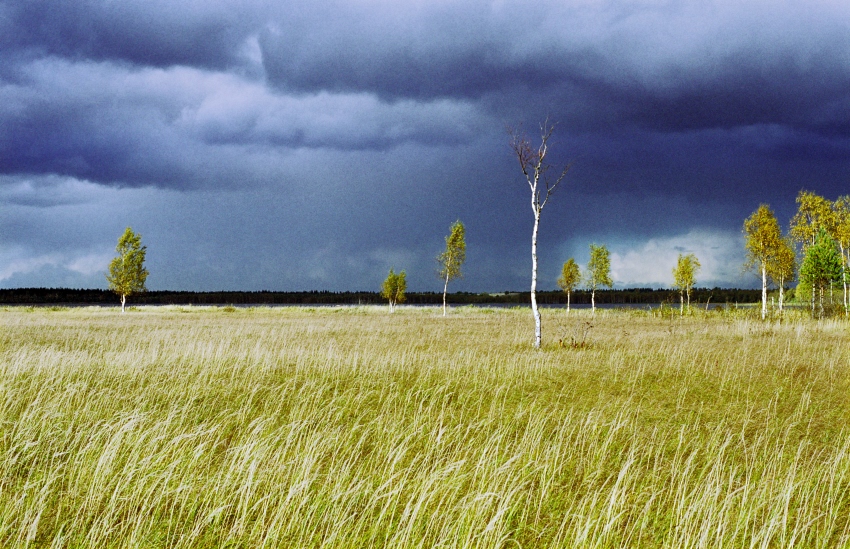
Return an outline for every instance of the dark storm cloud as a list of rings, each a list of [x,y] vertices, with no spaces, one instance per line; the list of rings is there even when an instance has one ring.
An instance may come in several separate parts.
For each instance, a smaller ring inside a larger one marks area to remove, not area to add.
[[[780,63],[774,66],[763,67],[754,59],[729,59],[727,69],[713,81],[687,81],[679,83],[673,92],[659,93],[654,90],[613,89],[608,92],[613,104],[618,104],[623,121],[662,131],[686,131],[717,127],[722,128],[768,124],[780,124],[832,136],[850,136],[850,116],[845,115],[848,104],[848,86],[850,82],[850,68],[839,55],[834,55],[803,69],[791,63]]]
[[[730,2],[585,2],[561,3],[443,2],[399,5],[383,2],[341,2],[278,6],[261,2],[227,3],[54,2],[44,0],[5,3],[0,11],[7,62],[15,65],[0,93],[0,155],[3,173],[57,173],[106,183],[172,186],[229,185],[229,174],[248,169],[235,147],[371,149],[387,150],[406,142],[451,146],[508,123],[550,115],[571,132],[608,133],[613,146],[627,128],[661,135],[762,126],[770,140],[774,125],[794,134],[775,146],[776,155],[842,156],[850,133],[850,36],[845,24],[850,8],[828,3],[797,6],[754,1],[742,7]]]
[[[497,112],[510,113],[518,103],[543,103],[579,126],[628,122],[665,131],[771,123],[791,124],[846,135],[850,60],[849,8],[838,3],[816,2],[797,7],[790,2],[680,2],[659,4],[655,2],[484,2],[405,4],[378,2],[335,2],[275,7],[266,3],[66,2],[42,0],[4,3],[0,17],[2,46],[8,57],[56,56],[74,60],[104,60],[159,67],[182,65],[221,70],[244,64],[251,55],[258,55],[271,83],[288,92],[371,93],[386,99],[428,99],[452,97],[484,100]]]
[[[0,52],[28,57],[55,56],[79,60],[115,60],[142,65],[164,67],[179,64],[221,69],[239,63],[240,47],[247,33],[259,24],[260,13],[251,2],[232,3],[212,1],[182,1],[156,0],[147,2],[82,0],[10,0],[0,5]]]
[[[269,81],[287,91],[371,91],[383,97],[442,97],[483,98],[496,112],[511,112],[516,104],[541,102],[574,125],[588,127],[629,123],[663,132],[777,123],[833,134],[848,135],[850,120],[847,109],[850,84],[850,33],[847,26],[850,8],[837,3],[816,3],[797,6],[784,2],[678,2],[661,4],[650,2],[503,3],[499,2],[440,3],[411,7],[341,2],[283,17],[266,27],[259,38]]]
[[[467,223],[470,246],[468,278],[457,289],[514,289],[526,286],[530,221],[527,192],[506,144],[504,125],[525,122],[530,133],[547,114],[558,123],[551,156],[555,163],[573,161],[572,172],[544,215],[541,237],[541,283],[552,284],[564,257],[583,258],[589,241],[611,243],[621,283],[665,283],[668,255],[679,249],[701,253],[712,280],[728,280],[737,269],[741,220],[761,202],[771,202],[786,222],[797,190],[805,187],[833,198],[845,193],[850,159],[850,4],[836,2],[597,0],[507,2],[497,1],[182,2],[11,0],[0,4],[0,226],[0,280],[59,280],[101,280],[117,234],[129,223],[149,238],[153,287],[250,289],[375,288],[388,267],[408,268],[412,288],[434,288],[433,261],[449,223],[460,217]],[[663,257],[648,268],[640,263],[650,256]]]
[[[293,97],[270,93],[264,86],[235,75],[212,73],[181,67],[166,69],[139,68],[131,70],[109,63],[72,63],[62,60],[50,59],[29,63],[20,82],[0,87],[0,174],[57,174],[117,185],[151,185],[176,188],[215,187],[237,187],[266,181],[271,176],[279,176],[286,163],[286,151],[307,148],[351,150],[386,149],[407,142],[442,145],[467,141],[479,123],[471,105],[451,100],[439,100],[423,103],[408,101],[385,103],[368,94],[334,95],[323,93]]]

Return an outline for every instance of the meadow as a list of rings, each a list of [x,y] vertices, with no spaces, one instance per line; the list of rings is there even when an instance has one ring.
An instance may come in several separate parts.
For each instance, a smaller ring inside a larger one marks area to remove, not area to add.
[[[0,547],[662,547],[850,547],[850,360],[847,321],[798,318],[765,322],[730,312],[703,312],[682,318],[639,311],[543,311],[544,349],[532,349],[533,321],[529,309],[453,308],[445,319],[436,308],[403,308],[389,315],[385,307],[291,308],[142,307],[122,315],[113,308],[48,309],[8,307],[0,311]]]

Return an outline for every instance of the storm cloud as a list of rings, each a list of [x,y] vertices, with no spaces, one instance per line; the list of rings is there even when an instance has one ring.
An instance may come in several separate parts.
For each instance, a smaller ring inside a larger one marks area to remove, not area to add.
[[[531,216],[527,191],[506,143],[505,128],[521,124],[531,135],[544,117],[557,122],[552,161],[573,165],[565,185],[542,214],[542,283],[553,287],[559,264],[571,255],[585,262],[589,242],[608,243],[619,265],[615,277],[620,285],[665,285],[671,252],[683,248],[705,256],[705,283],[741,286],[739,226],[761,201],[771,203],[784,223],[793,213],[795,193],[804,187],[832,198],[847,193],[850,146],[850,4],[834,2],[717,1],[423,2],[139,2],[12,0],[0,8],[0,285],[104,285],[103,271],[122,228],[131,224],[149,244],[150,287],[167,289],[374,289],[389,267],[408,269],[412,289],[437,289],[433,262],[449,224],[460,217],[469,227],[468,274],[456,289],[501,291],[526,287]]]

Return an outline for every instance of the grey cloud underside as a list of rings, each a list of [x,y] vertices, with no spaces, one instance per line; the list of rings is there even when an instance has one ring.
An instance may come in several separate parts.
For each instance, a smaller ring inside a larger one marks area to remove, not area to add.
[[[409,144],[457,146],[472,139],[481,122],[472,105],[452,100],[383,102],[369,94],[336,95],[325,93],[289,97],[271,92],[262,85],[240,76],[181,67],[166,69],[140,68],[129,70],[111,63],[71,63],[64,60],[50,59],[29,64],[18,82],[0,87],[0,159],[0,174],[61,174],[109,184],[150,185],[179,188],[240,186],[279,177],[288,157],[302,149],[353,151],[384,150]]]
[[[626,2],[620,12],[564,14],[545,25],[546,7],[526,13],[499,12],[479,3],[468,10],[456,9],[442,14],[438,8],[419,19],[350,17],[320,13],[313,18],[296,18],[266,29],[259,35],[268,80],[281,89],[295,91],[333,90],[338,91],[369,90],[386,98],[412,97],[423,99],[446,96],[483,99],[497,112],[511,112],[506,104],[548,102],[548,109],[575,128],[625,124],[662,131],[676,131],[761,124],[782,124],[830,135],[850,135],[850,33],[840,17],[850,15],[847,9],[839,8],[833,20],[804,13],[796,21],[778,21],[766,5],[762,13],[748,13],[729,21],[712,21],[711,5],[674,31],[657,18],[644,21],[631,16]],[[688,33],[689,28],[704,23],[708,31]]]
[[[2,174],[60,174],[107,184],[136,186],[145,185],[192,188],[218,168],[228,172],[228,165],[220,155],[216,156],[212,151],[192,150],[192,144],[179,141],[174,136],[164,135],[157,126],[141,122],[129,112],[116,113],[105,122],[102,112],[96,109],[76,111],[72,114],[51,109],[44,109],[23,118],[7,120],[0,135],[3,145],[0,152],[6,160],[2,166]]]
[[[831,136],[850,136],[850,96],[850,64],[839,55],[841,48],[811,66],[801,67],[777,62],[766,67],[758,57],[748,58],[746,53],[725,59],[718,71],[706,78],[697,67],[671,66],[662,87],[638,80],[640,67],[630,67],[622,73],[609,60],[589,51],[553,51],[550,58],[522,60],[494,59],[480,52],[451,52],[445,57],[410,57],[383,51],[341,55],[325,50],[313,55],[265,43],[264,59],[269,80],[282,89],[298,91],[332,90],[344,92],[367,89],[387,98],[412,97],[422,99],[447,96],[480,99],[497,114],[508,114],[519,104],[548,104],[550,113],[577,130],[625,124],[660,131],[685,131],[719,127],[726,128],[759,124],[782,124]]]
[[[237,63],[240,45],[248,31],[259,23],[258,13],[245,3],[240,3],[248,9],[239,10],[237,6],[219,2],[106,2],[94,0],[65,1],[61,0],[24,0],[7,2],[0,9],[0,47],[7,52],[18,52],[29,57],[56,56],[80,60],[112,60],[142,65],[163,67],[179,64],[221,69]]]
[[[269,3],[69,2],[43,0],[10,2],[3,11],[3,47],[8,54],[50,55],[78,60],[103,60],[158,67],[181,65],[228,71],[244,63],[244,44],[255,37],[268,82],[287,93],[371,93],[386,100],[452,98],[483,100],[496,114],[509,114],[517,102],[546,103],[552,114],[579,129],[627,123],[664,132],[776,123],[834,136],[850,134],[850,33],[845,22],[850,10],[824,3],[782,19],[769,5],[756,2],[733,13],[724,1],[706,5],[702,10],[687,2],[661,7],[649,3],[537,5],[474,2],[415,9],[334,2],[315,6],[275,6]]]
[[[804,187],[831,197],[846,194],[850,160],[850,4],[814,0],[804,5],[763,0],[657,2],[652,0],[517,2],[358,2],[9,0],[0,4],[0,203],[3,240],[45,258],[74,244],[74,228],[98,219],[78,240],[93,241],[109,255],[116,233],[130,223],[150,239],[152,264],[165,287],[332,289],[375,288],[372,279],[387,267],[409,268],[412,283],[427,288],[444,231],[458,217],[467,223],[470,241],[470,277],[457,288],[505,290],[526,287],[530,214],[528,191],[508,150],[504,126],[523,122],[531,135],[545,115],[558,122],[551,155],[554,164],[573,162],[572,172],[543,215],[541,243],[544,279],[553,284],[563,254],[585,254],[588,241],[605,242],[627,233],[636,245],[643,239],[687,233],[686,227],[739,234],[741,220],[761,202],[770,202],[784,220],[790,217],[795,193]],[[88,274],[69,254],[60,261]]]

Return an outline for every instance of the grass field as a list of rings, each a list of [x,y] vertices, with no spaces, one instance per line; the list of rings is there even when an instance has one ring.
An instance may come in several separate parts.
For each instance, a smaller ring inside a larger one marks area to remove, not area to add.
[[[435,309],[404,308],[389,316],[385,308],[241,309],[197,308],[145,308],[122,315],[111,309],[0,309],[0,547],[79,547],[850,547],[850,360],[848,322],[803,320],[767,323],[714,313],[682,318],[657,318],[644,312],[600,312],[592,321],[589,312],[544,311],[544,351],[532,350],[533,322],[529,310],[454,309],[446,319]],[[558,347],[557,337],[580,339],[586,330],[586,347]]]

